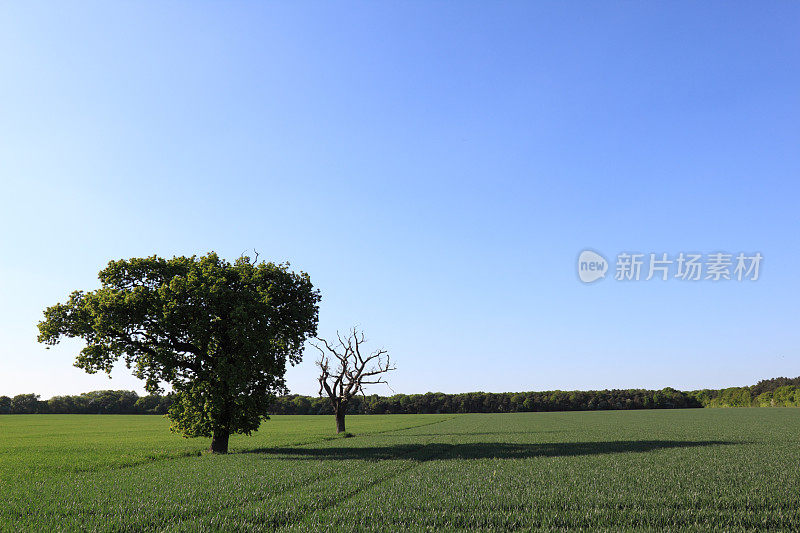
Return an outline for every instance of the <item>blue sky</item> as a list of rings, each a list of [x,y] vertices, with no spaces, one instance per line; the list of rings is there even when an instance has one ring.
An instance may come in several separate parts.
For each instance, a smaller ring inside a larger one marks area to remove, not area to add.
[[[403,393],[618,388],[692,388],[742,385],[778,375],[800,375],[798,312],[800,152],[800,6],[790,3],[691,2],[378,2],[372,3],[110,2],[65,3],[8,3],[0,9],[0,223],[0,394],[36,392],[44,396],[107,388],[143,389],[122,367],[109,378],[87,375],[70,365],[81,343],[68,342],[48,351],[34,341],[41,311],[76,290],[97,288],[96,273],[111,259],[155,254],[170,256],[216,251],[230,260],[255,247],[263,257],[306,270],[322,293],[320,335],[360,323],[375,347],[387,347],[398,363],[391,387]],[[576,276],[576,256],[588,247],[613,259],[618,252],[761,252],[765,259],[757,282],[599,282],[584,286]],[[292,392],[316,394],[314,354],[309,351],[304,362],[287,374]]]

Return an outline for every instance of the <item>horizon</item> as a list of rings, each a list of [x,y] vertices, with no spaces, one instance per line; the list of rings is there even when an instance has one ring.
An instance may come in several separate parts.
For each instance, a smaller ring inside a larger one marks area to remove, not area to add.
[[[65,300],[72,291],[98,288],[97,274],[110,260],[155,255],[166,257],[216,252],[229,261],[248,253],[307,272],[320,292],[319,335],[327,338],[358,323],[366,333],[370,350],[385,346],[398,366],[388,383],[402,394],[566,390],[727,388],[800,373],[795,303],[800,290],[800,213],[800,139],[799,4],[582,4],[579,11],[565,4],[357,4],[342,17],[342,5],[250,4],[237,11],[224,5],[153,4],[7,5],[0,23],[0,167],[5,193],[0,281],[0,395],[35,393],[47,397],[108,389],[145,391],[120,362],[109,379],[71,366],[82,342],[69,340],[48,350],[35,339],[44,308]],[[702,254],[706,259],[719,252],[763,256],[757,281],[659,279],[615,280],[619,254]],[[315,352],[307,350],[303,362],[285,374],[291,394],[316,395]],[[581,283],[577,262],[584,250],[599,254],[610,263],[604,279]],[[383,395],[391,390],[373,385],[367,392]]]
[[[366,396],[377,395],[381,397],[390,397],[396,395],[410,396],[414,395],[435,394],[455,395],[468,394],[512,394],[558,392],[596,392],[620,390],[658,391],[668,387],[681,392],[692,392],[706,390],[722,390],[732,388],[747,388],[755,386],[763,381],[767,381],[783,379],[800,379],[800,375],[796,377],[782,376],[776,376],[772,378],[766,378],[748,385],[733,385],[725,387],[715,388],[704,387],[690,390],[677,388],[668,386],[661,389],[649,389],[636,387],[607,389],[553,389],[531,390],[499,391],[492,391],[474,390],[448,393],[440,391],[429,391],[418,393],[391,392],[390,394],[380,394],[372,392]],[[55,395],[45,398],[40,396],[39,401],[47,401],[57,396],[74,396],[110,390],[115,391],[128,391],[135,392],[138,396],[148,395],[148,392],[141,393],[133,389],[96,389],[74,394]],[[291,391],[287,394],[276,397],[301,396],[327,399],[325,395],[292,393]],[[168,395],[172,391],[166,390],[159,395]],[[37,394],[34,390],[23,394]],[[10,396],[1,391],[0,396]]]

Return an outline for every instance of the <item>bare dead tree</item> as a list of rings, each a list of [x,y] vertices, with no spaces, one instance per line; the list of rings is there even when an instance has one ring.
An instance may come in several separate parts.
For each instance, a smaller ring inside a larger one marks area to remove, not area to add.
[[[317,342],[311,344],[322,354],[316,364],[320,367],[321,373],[318,379],[320,384],[319,395],[322,396],[323,391],[328,395],[333,408],[336,420],[337,433],[345,432],[345,416],[351,400],[356,395],[360,393],[364,396],[364,386],[371,384],[388,384],[382,375],[396,369],[391,365],[389,353],[383,349],[379,349],[364,357],[361,352],[362,346],[366,341],[364,333],[354,326],[343,339],[337,330],[337,341],[330,342],[318,337]],[[332,358],[334,360],[335,368],[330,367]]]

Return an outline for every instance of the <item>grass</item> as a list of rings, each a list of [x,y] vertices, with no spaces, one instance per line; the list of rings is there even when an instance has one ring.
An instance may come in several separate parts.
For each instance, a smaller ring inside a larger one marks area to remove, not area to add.
[[[235,437],[229,456],[201,454],[208,441],[182,439],[167,432],[168,422],[160,417],[55,415],[1,416],[0,424],[0,531],[264,531],[341,531],[564,529],[605,530],[800,530],[800,408],[449,415],[351,416],[347,421],[352,438],[333,437],[333,417],[275,416],[253,437]]]

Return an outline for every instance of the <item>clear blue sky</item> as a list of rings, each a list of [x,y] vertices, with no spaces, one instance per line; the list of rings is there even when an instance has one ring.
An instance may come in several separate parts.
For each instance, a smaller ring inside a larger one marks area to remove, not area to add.
[[[367,2],[363,3],[235,2],[17,2],[0,7],[0,223],[0,394],[38,392],[44,397],[103,388],[143,388],[123,367],[109,378],[87,375],[70,365],[81,343],[71,341],[48,351],[34,341],[42,310],[77,289],[97,288],[97,271],[113,258],[217,252],[230,260],[253,247],[265,257],[307,271],[321,292],[320,332],[323,336],[359,323],[374,345],[390,349],[399,367],[390,383],[403,393],[647,387],[699,388],[749,384],[776,375],[800,375],[798,296],[800,284],[800,5],[788,2]],[[576,278],[576,257],[585,247],[603,252],[760,251],[765,257],[758,282],[599,282],[586,286]],[[292,392],[316,393],[312,352],[287,375]]]

